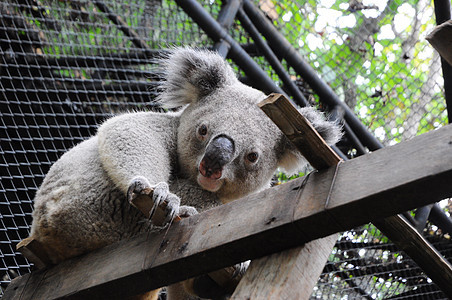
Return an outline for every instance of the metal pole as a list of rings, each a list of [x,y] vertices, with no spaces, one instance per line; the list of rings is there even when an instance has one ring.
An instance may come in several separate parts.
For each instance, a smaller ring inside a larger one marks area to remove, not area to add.
[[[220,25],[227,30],[230,28],[234,21],[236,16],[239,9],[242,5],[242,0],[228,0],[222,7],[220,12],[218,15],[217,20]],[[230,49],[230,44],[224,40],[219,41],[215,43],[214,48],[220,55],[226,58],[228,53]]]
[[[309,106],[308,102],[300,90],[294,83],[284,68],[279,60],[268,45],[263,39],[251,21],[248,17],[244,12],[243,9],[239,9],[238,13],[238,17],[244,29],[248,32],[255,43],[260,49],[263,53],[265,57],[278,75],[283,83],[284,83],[296,102],[301,106]]]
[[[434,204],[430,213],[429,219],[442,230],[443,233],[447,233],[452,234],[452,223],[451,218],[447,216],[438,204]]]
[[[415,222],[411,221],[415,228],[421,233],[422,233],[427,223],[428,218],[431,212],[431,210],[433,206],[433,203],[432,205],[428,205],[423,207],[418,208],[415,213],[414,221]]]

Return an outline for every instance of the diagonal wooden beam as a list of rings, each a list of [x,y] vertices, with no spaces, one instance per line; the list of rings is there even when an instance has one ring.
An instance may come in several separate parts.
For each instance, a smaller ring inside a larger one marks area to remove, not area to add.
[[[166,233],[142,235],[109,246],[81,257],[66,261],[52,268],[30,273],[14,280],[4,294],[4,299],[84,299],[100,297],[107,299],[116,299],[137,294],[191,277],[210,272],[246,260],[264,256],[367,223],[452,196],[452,126],[446,126],[440,129],[417,137],[411,140],[342,163],[337,171],[334,188],[330,190],[336,167],[311,174],[306,182],[298,179],[207,211],[174,224]]]
[[[450,50],[452,47],[452,19],[437,26],[426,36],[426,40],[438,51],[442,58],[444,58],[452,67],[452,54]]]

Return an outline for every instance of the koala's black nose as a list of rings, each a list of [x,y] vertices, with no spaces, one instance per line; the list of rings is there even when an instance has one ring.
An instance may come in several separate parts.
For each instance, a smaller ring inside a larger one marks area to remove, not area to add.
[[[233,157],[235,149],[233,140],[226,136],[218,136],[209,143],[204,156],[199,167],[199,170],[203,176],[209,177],[213,176],[218,178],[221,177],[221,173],[223,166],[230,162]]]

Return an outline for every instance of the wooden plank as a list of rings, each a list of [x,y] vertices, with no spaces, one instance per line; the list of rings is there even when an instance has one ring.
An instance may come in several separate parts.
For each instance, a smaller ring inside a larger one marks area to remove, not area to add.
[[[297,109],[281,94],[273,93],[258,105],[289,139],[297,148],[315,169],[320,170],[336,165],[341,159],[325,142],[319,134],[305,117],[299,113]]]
[[[235,264],[248,259],[253,259],[274,253],[372,221],[447,198],[452,196],[452,126],[446,126],[437,130],[417,137],[413,139],[340,164],[334,185],[330,193],[335,167],[311,174],[305,184],[301,178],[207,211],[176,223],[166,232],[140,235],[93,252],[79,258],[71,259],[52,268],[37,271],[14,280],[5,292],[5,299],[56,299],[60,298],[83,299],[99,297],[117,299],[136,294]]]
[[[320,275],[337,239],[337,233],[326,237],[312,241],[303,246],[294,248],[252,261],[249,269],[233,294],[232,299],[309,299]],[[325,142],[307,119],[281,94],[272,94],[258,105],[281,130],[297,148],[314,168],[321,170],[336,165],[342,160]]]
[[[208,274],[218,285],[231,293],[235,290],[241,278],[240,276],[234,276],[235,269],[232,267],[228,267],[208,273]],[[134,206],[139,209],[144,216],[149,219],[151,216],[151,211],[153,207],[154,202],[152,198],[153,194],[153,189],[149,189],[146,193],[137,196],[130,200],[130,204]],[[152,217],[153,224],[160,226],[162,225],[166,217],[165,212],[167,201],[161,203],[155,211]],[[181,220],[181,216],[175,216],[173,220],[175,223]],[[32,240],[32,242],[38,242],[33,240]],[[30,250],[28,246],[27,250]],[[39,248],[36,250],[40,250]]]
[[[39,269],[40,269],[52,264],[50,259],[42,244],[38,241],[30,237],[27,237],[16,245],[16,249],[19,251],[31,262]]]
[[[430,43],[448,63],[452,66],[452,19],[439,25],[434,28],[434,29],[426,38]]]

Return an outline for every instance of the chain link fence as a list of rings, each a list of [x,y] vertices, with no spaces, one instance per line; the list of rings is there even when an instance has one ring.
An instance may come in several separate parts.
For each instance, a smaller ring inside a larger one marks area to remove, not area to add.
[[[94,134],[99,123],[118,112],[147,109],[156,110],[152,103],[158,78],[154,59],[160,50],[176,45],[209,47],[214,44],[174,2],[165,0],[67,1],[4,0],[0,5],[0,168],[0,275],[2,291],[14,277],[30,272],[32,266],[15,248],[17,243],[28,236],[34,195],[50,166],[71,147]],[[332,1],[266,1],[254,1],[280,31],[303,55],[318,73],[355,112],[374,135],[385,145],[390,145],[445,125],[447,120],[439,58],[425,40],[425,36],[434,26],[433,4],[427,0],[405,1]],[[440,299],[445,297],[418,266],[370,224],[341,234],[313,294],[312,299]],[[277,75],[255,47],[252,40],[244,31],[239,21],[230,28],[230,33],[278,84],[282,86]],[[452,245],[449,234],[428,223],[423,233],[446,258],[452,257]],[[296,73],[289,69],[289,73],[313,105],[322,106],[317,97]],[[221,8],[221,1],[201,1],[206,9],[216,18]],[[449,216],[452,203],[446,200],[440,204]],[[243,72],[236,68],[239,77],[245,80]]]
[[[427,0],[405,1],[392,0],[382,1],[343,1],[325,0],[323,1],[309,1],[305,3],[294,1],[259,1],[261,8],[290,42],[298,48],[319,74],[355,112],[380,141],[387,146],[447,124],[447,116],[444,98],[443,81],[439,56],[424,38],[435,27],[435,19],[433,3]]]

